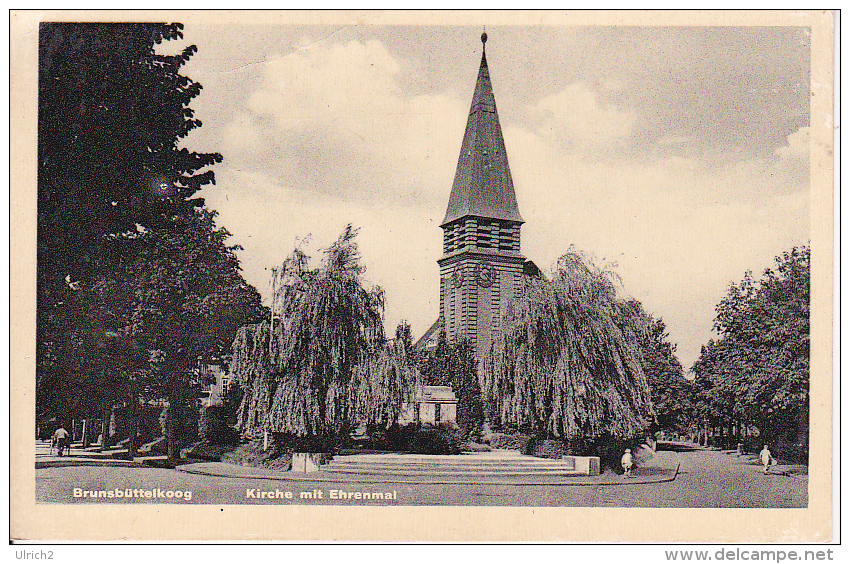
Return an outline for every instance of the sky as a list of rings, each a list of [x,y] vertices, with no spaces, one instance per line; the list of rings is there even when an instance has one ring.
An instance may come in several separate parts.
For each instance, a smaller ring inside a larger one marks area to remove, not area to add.
[[[546,271],[572,246],[595,258],[598,265],[616,266],[624,296],[640,300],[647,311],[664,320],[683,366],[688,370],[712,334],[714,309],[732,282],[740,281],[748,269],[759,275],[784,251],[809,242],[809,30],[801,27],[610,27],[488,26],[487,57],[523,226],[522,253]],[[439,315],[440,222],[446,210],[481,55],[480,26],[222,26],[194,24],[185,28],[185,42],[199,48],[183,72],[204,86],[191,106],[204,124],[182,143],[189,149],[220,152],[225,160],[214,168],[218,182],[201,193],[242,250],[238,252],[246,278],[268,299],[270,272],[299,244],[317,261],[348,223],[360,229],[358,240],[367,282],[385,289],[387,333],[402,319],[409,321],[416,339]]]

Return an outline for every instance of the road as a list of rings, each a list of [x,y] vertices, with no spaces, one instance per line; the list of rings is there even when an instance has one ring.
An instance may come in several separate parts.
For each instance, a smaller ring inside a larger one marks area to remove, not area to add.
[[[163,495],[156,491],[191,492],[188,503],[218,505],[240,504],[393,505],[622,507],[692,507],[697,508],[750,507],[792,508],[807,506],[807,475],[763,475],[760,467],[747,460],[713,450],[696,450],[689,452],[658,452],[653,464],[672,466],[681,463],[676,481],[653,484],[630,484],[625,479],[621,485],[563,486],[539,485],[494,485],[380,484],[320,483],[195,475],[174,470],[142,467],[86,466],[52,467],[36,469],[36,496],[38,502],[73,503],[187,503],[185,498],[153,498],[87,499],[73,497],[74,488],[87,491],[92,490],[138,489],[152,491],[154,496]],[[329,499],[333,491],[395,493],[393,499]],[[253,497],[258,491],[291,492],[292,498],[264,499]],[[314,493],[312,497],[302,498],[302,492]]]

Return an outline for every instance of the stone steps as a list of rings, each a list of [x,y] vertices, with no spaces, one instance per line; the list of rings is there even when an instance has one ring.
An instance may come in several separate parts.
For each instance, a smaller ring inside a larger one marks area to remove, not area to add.
[[[425,478],[450,476],[469,477],[479,476],[484,477],[574,476],[586,474],[577,470],[573,460],[569,459],[562,460],[540,459],[509,451],[495,452],[455,455],[379,454],[347,455],[336,456],[331,462],[321,467],[322,471],[334,474],[359,475],[416,476]]]
[[[364,454],[355,454],[337,455],[332,459],[336,462],[346,461],[365,462],[398,462],[409,463],[413,462],[432,463],[484,463],[502,464],[508,462],[542,465],[557,463],[562,463],[562,460],[538,458],[519,454],[513,451],[495,451],[497,452],[470,453],[455,455],[433,455],[398,453]]]
[[[409,469],[421,472],[431,470],[481,471],[481,472],[505,470],[530,471],[549,471],[574,470],[575,467],[567,464],[546,466],[513,464],[498,465],[450,464],[438,464],[434,465],[416,464],[369,464],[365,463],[361,464],[338,464],[332,462],[321,467],[324,469],[329,467],[341,470],[363,468],[368,468],[378,470],[384,470]]]
[[[518,470],[575,470],[575,464],[561,463],[538,464],[534,463],[520,463],[509,461],[502,463],[488,463],[466,462],[449,463],[407,462],[375,462],[339,461],[335,460],[326,465],[341,469],[366,467],[389,470],[401,468],[422,470],[433,469],[450,469],[483,471],[513,469]]]
[[[422,476],[426,477],[463,476],[502,477],[531,476],[571,476],[584,474],[571,469],[527,469],[479,470],[446,468],[429,470],[425,472],[412,468],[396,468],[392,469],[361,467],[355,468],[340,468],[323,466],[322,470],[329,473],[336,474],[367,475],[402,476]]]

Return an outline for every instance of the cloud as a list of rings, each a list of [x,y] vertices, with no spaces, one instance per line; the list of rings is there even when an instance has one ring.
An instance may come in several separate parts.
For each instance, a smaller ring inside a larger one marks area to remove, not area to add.
[[[714,309],[731,281],[740,280],[747,269],[758,272],[772,264],[773,257],[792,246],[807,243],[809,229],[807,184],[787,187],[786,163],[779,159],[753,159],[720,168],[703,159],[668,155],[623,157],[615,161],[588,160],[582,153],[562,151],[541,136],[522,129],[510,128],[505,134],[521,212],[527,223],[523,226],[523,252],[542,268],[549,268],[571,243],[597,257],[618,261],[625,292],[642,301],[649,311],[664,318],[684,364],[689,367],[699,354],[699,346],[711,338]]]
[[[657,144],[663,147],[674,146],[678,146],[683,145],[689,142],[689,138],[686,136],[671,135],[667,135],[657,141]]]
[[[412,95],[403,92],[399,85],[406,62],[394,59],[381,43],[375,40],[366,42],[350,41],[342,45],[320,45],[298,50],[289,55],[270,57],[260,86],[248,96],[245,106],[227,126],[227,152],[230,165],[265,171],[271,177],[294,188],[316,192],[345,194],[349,200],[374,202],[388,199],[402,203],[429,201],[434,204],[451,181],[464,122],[466,104],[446,94]]]
[[[563,143],[571,147],[586,149],[610,148],[630,135],[635,121],[635,114],[622,110],[611,104],[603,104],[599,102],[596,93],[583,82],[578,82],[568,86],[556,94],[543,98],[532,110],[532,114],[543,115],[543,122],[538,129],[541,135],[556,142]]]
[[[226,166],[217,171],[218,186],[203,193],[211,207],[220,211],[220,223],[234,233],[233,242],[245,248],[239,253],[247,279],[267,294],[270,267],[280,264],[300,239],[312,235],[305,251],[317,258],[349,222],[361,229],[358,239],[368,282],[384,287],[387,297],[386,321],[389,332],[402,317],[412,321],[415,333],[426,330],[438,313],[439,272],[436,262],[440,255],[442,234],[438,226],[448,199],[469,103],[447,93],[412,94],[401,88],[406,61],[392,57],[379,41],[352,41],[339,45],[312,45],[285,56],[269,56],[261,81],[246,96],[246,101],[224,128]]]
[[[808,160],[809,152],[809,127],[802,127],[787,137],[787,145],[777,148],[775,154],[784,159],[804,159]]]
[[[551,59],[555,69],[513,67],[510,51],[488,53],[520,210],[526,222],[522,229],[522,252],[546,269],[572,244],[601,258],[618,261],[626,292],[642,301],[649,311],[664,318],[684,364],[689,367],[710,335],[714,309],[730,282],[772,265],[774,255],[809,239],[808,127],[800,127],[797,96],[768,97],[775,85],[806,83],[807,74],[783,70],[784,55],[747,80],[751,93],[732,81],[759,56],[759,41],[738,49],[741,61],[724,53],[728,42],[700,41],[700,30],[676,31],[689,42],[683,51],[673,37],[657,49],[659,31],[617,29],[613,44],[604,29],[591,57],[579,60]],[[270,267],[278,265],[301,237],[313,234],[307,250],[317,258],[349,222],[362,229],[358,239],[368,280],[387,290],[387,331],[404,317],[420,335],[438,315],[440,223],[448,199],[472,92],[478,55],[463,53],[443,68],[421,54],[433,52],[422,36],[422,45],[406,45],[403,58],[377,30],[372,36],[318,41],[271,41],[263,55],[238,55],[264,62],[238,71],[249,78],[239,83],[229,74],[198,76],[207,86],[205,108],[216,108],[227,124],[204,125],[212,147],[226,156],[217,171],[218,185],[202,194],[245,250],[239,253],[248,280],[267,294]],[[452,83],[430,75],[411,78],[418,69],[450,73],[468,67],[470,74]],[[517,60],[543,65],[552,46],[545,41],[540,52]],[[538,89],[524,87],[518,78],[541,82]],[[521,39],[531,46],[535,35],[524,29]],[[447,57],[456,51],[455,45],[440,45]],[[216,65],[207,62],[198,68],[207,72]]]
[[[438,314],[439,294],[439,271],[436,263],[441,251],[441,231],[432,216],[443,211],[426,206],[402,206],[390,201],[370,203],[353,201],[335,194],[316,194],[279,185],[276,180],[261,173],[250,174],[223,168],[219,173],[219,188],[204,193],[209,205],[220,212],[219,221],[234,234],[231,243],[244,247],[239,253],[246,279],[268,297],[270,268],[279,265],[297,244],[302,244],[305,251],[315,260],[321,258],[321,251],[336,239],[348,222],[361,230],[357,239],[366,270],[364,277],[368,284],[383,286],[387,296],[386,322],[388,331],[393,331],[398,320],[409,319],[416,333],[424,332]]]

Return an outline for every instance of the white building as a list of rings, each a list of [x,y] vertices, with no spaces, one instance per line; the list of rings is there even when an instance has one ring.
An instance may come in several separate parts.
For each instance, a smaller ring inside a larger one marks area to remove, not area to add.
[[[413,424],[419,423],[436,425],[445,424],[452,425],[456,424],[456,408],[458,401],[450,386],[416,386],[412,398],[408,401],[402,404],[402,409],[398,421],[400,425]]]
[[[224,399],[232,380],[232,376],[223,366],[216,364],[205,364],[200,367],[199,372],[202,387],[201,406],[206,407],[223,406]]]

